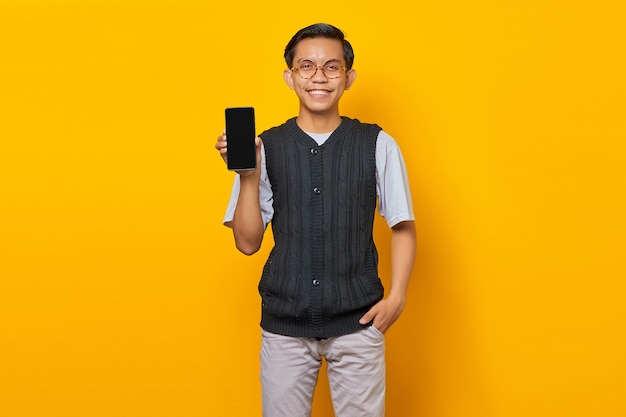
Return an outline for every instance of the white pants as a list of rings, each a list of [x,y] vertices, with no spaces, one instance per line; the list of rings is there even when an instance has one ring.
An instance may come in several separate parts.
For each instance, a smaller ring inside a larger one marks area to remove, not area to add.
[[[355,333],[322,340],[284,336],[262,331],[261,372],[263,411],[263,417],[310,417],[313,395],[322,361],[321,357],[326,357],[328,379],[336,417],[383,417],[385,405],[385,346],[383,334],[372,326]]]

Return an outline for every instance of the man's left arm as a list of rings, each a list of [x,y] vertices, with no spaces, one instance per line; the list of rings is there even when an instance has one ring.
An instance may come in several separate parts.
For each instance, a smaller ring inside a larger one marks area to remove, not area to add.
[[[372,321],[375,328],[384,333],[388,330],[393,323],[398,319],[404,308],[406,301],[408,286],[414,264],[416,249],[416,233],[414,221],[404,221],[397,224],[392,227],[391,247],[391,287],[388,296],[376,304],[361,318],[360,323],[364,325]]]

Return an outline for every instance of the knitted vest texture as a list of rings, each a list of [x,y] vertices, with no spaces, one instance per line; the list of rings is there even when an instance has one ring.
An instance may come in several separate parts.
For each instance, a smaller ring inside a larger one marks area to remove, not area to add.
[[[268,176],[272,185],[274,213],[272,228],[275,244],[264,267],[259,286],[262,303],[261,327],[270,332],[298,337],[326,338],[356,332],[364,327],[357,322],[375,303],[382,299],[384,290],[378,275],[378,255],[373,239],[373,224],[376,207],[376,140],[381,129],[378,125],[365,124],[353,119],[346,118],[321,147],[298,127],[295,118],[260,135],[264,143]]]

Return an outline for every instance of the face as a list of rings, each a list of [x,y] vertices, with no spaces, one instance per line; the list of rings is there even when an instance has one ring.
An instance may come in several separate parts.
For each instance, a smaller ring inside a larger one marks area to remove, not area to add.
[[[304,59],[320,66],[313,77],[304,80],[297,71],[285,70],[284,79],[288,86],[295,91],[300,101],[300,113],[307,112],[319,115],[327,114],[332,115],[339,114],[338,105],[343,92],[351,86],[357,74],[354,70],[339,71],[339,78],[328,78],[320,68],[324,63],[336,61],[338,65],[345,67],[346,63],[343,54],[343,46],[340,40],[324,38],[308,38],[299,42],[296,47],[292,66],[297,67]]]

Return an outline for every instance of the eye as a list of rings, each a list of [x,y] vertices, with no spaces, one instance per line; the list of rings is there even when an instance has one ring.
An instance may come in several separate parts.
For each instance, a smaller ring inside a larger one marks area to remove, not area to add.
[[[335,63],[330,63],[325,65],[324,70],[330,72],[335,72],[339,70],[341,68]]]
[[[313,63],[305,61],[299,64],[299,69],[305,71],[313,69],[314,67]]]

